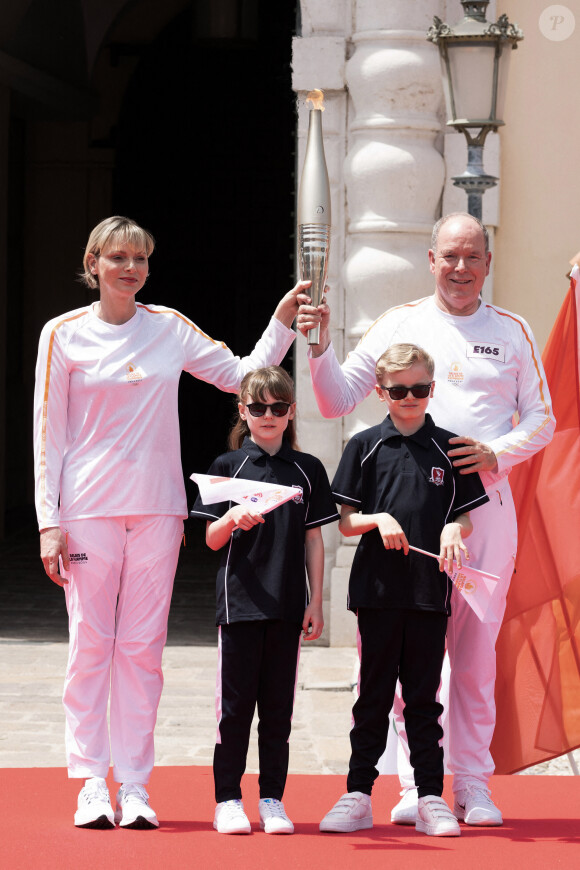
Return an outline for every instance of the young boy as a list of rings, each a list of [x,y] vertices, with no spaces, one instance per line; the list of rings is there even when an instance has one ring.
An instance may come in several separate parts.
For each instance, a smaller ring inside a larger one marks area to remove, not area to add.
[[[459,836],[459,824],[443,799],[443,751],[439,744],[443,732],[438,721],[443,709],[436,699],[444,653],[447,618],[450,612],[451,582],[443,571],[469,557],[463,540],[473,530],[468,511],[489,501],[478,474],[461,475],[448,458],[450,432],[437,428],[425,410],[434,390],[434,361],[426,351],[412,344],[391,345],[376,364],[377,394],[390,413],[383,422],[357,434],[347,444],[332,485],[333,495],[341,507],[340,532],[346,536],[362,535],[351,570],[348,607],[357,614],[360,656],[359,698],[354,706],[347,791],[319,824],[322,832],[348,832],[372,827],[371,789],[378,774],[376,765],[386,746],[389,712],[392,706],[397,679],[401,682],[405,709],[404,714],[419,801],[416,829],[432,836]],[[409,544],[439,555],[439,564],[425,555],[409,551]]]

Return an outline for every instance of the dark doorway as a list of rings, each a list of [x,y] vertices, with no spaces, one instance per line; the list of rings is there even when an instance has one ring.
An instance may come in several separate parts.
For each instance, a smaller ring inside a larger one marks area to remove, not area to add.
[[[148,286],[141,292],[141,300],[178,308],[214,338],[224,341],[239,356],[249,353],[262,332],[279,298],[293,285],[294,215],[295,103],[291,85],[291,39],[295,23],[295,2],[260,2],[256,20],[238,28],[230,22],[223,37],[210,37],[194,5],[172,22],[142,56],[128,88],[116,132],[116,166],[113,189],[113,212],[131,215],[152,231],[157,240]],[[234,407],[233,398],[185,374],[179,387],[183,469],[187,481],[192,471],[204,471],[219,452],[223,452]]]
[[[95,151],[102,147],[114,155],[112,199],[91,223],[113,213],[128,214],[150,229],[158,240],[148,283],[140,299],[181,310],[214,338],[225,341],[240,356],[250,352],[279,299],[294,283],[295,100],[291,83],[291,40],[296,28],[296,0],[246,0],[222,4],[199,0],[192,2],[152,41],[107,45],[103,51],[140,57],[109,140],[86,143]],[[7,604],[2,622],[9,636],[56,638],[66,635],[66,616],[61,594],[45,577],[38,556],[38,540],[30,492],[30,395],[21,386],[22,375],[10,392],[13,419],[23,424],[11,428],[6,479],[11,491],[6,539],[0,547],[6,569],[0,582]],[[26,310],[38,308],[38,297],[46,310],[39,322],[86,301],[74,277],[85,243],[89,196],[80,182],[60,210],[57,198],[51,208],[56,219],[43,226],[42,239],[48,249],[67,254],[51,258],[50,293],[42,285],[39,297],[12,292],[11,341],[23,343],[13,359],[33,359],[39,328],[23,318]],[[22,263],[42,259],[34,245],[27,258],[27,208],[33,212],[34,196],[24,197],[23,190],[31,190],[46,202],[47,176],[60,178],[68,136],[84,140],[79,131],[89,127],[51,121],[50,134],[59,144],[56,159],[28,165],[23,158],[26,139],[43,136],[34,116],[14,120],[11,144],[11,287],[22,285]],[[177,577],[170,623],[170,642],[209,642],[213,637],[215,557],[203,545],[203,530],[190,520]],[[205,471],[214,457],[224,450],[234,405],[233,398],[185,374],[179,389],[183,468],[191,504],[195,489],[188,479],[193,471]],[[79,233],[74,245],[63,245],[63,218]],[[212,17],[217,7],[245,12],[217,22]],[[24,349],[24,322],[32,336]],[[284,363],[291,371],[293,362],[290,354]],[[38,608],[28,606],[38,593]],[[40,165],[44,187],[38,186]]]

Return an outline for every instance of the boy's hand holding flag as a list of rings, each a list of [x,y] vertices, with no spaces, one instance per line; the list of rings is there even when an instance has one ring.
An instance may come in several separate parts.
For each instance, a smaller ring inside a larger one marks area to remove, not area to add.
[[[491,622],[497,619],[494,608],[494,594],[497,587],[498,576],[473,568],[463,565],[459,567],[454,559],[452,572],[447,572],[451,581],[473,610],[479,619],[483,622]],[[410,549],[439,560],[437,555],[410,545]]]

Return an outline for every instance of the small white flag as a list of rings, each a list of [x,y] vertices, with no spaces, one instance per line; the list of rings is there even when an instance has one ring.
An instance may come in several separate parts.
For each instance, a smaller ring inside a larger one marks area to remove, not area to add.
[[[495,594],[500,577],[474,568],[463,566],[460,569],[454,559],[452,572],[448,575],[456,588],[473,610],[479,619],[484,623],[497,621],[498,617],[495,610]],[[437,555],[410,545],[410,549],[439,560]]]
[[[292,499],[302,500],[302,489],[298,487],[290,487],[272,483],[266,483],[244,479],[223,477],[201,474],[191,474],[191,478],[198,486],[203,504],[210,504],[226,501],[233,501],[239,504],[246,504],[260,513],[264,514]]]

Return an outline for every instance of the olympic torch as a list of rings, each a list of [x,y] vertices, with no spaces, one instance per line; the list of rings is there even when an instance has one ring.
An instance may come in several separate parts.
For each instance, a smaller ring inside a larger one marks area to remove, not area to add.
[[[300,275],[302,280],[312,281],[309,292],[313,305],[317,306],[321,303],[326,283],[330,243],[331,209],[330,187],[325,157],[322,130],[323,92],[315,89],[308,94],[306,101],[313,104],[309,116],[309,126],[305,158],[299,187],[298,202],[298,230]],[[320,343],[320,327],[318,326],[308,332],[308,345],[315,345]]]

